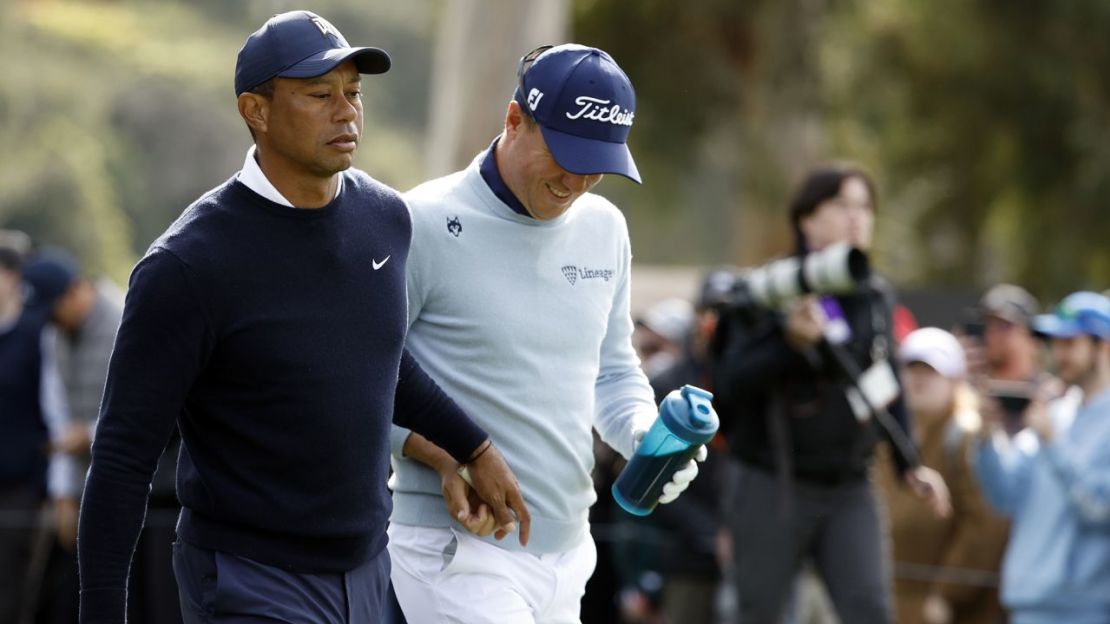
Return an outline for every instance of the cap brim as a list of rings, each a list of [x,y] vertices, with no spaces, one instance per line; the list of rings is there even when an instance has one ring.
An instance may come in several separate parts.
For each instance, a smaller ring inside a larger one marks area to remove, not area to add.
[[[1048,337],[1063,338],[1069,338],[1078,336],[1084,333],[1077,322],[1070,320],[1065,320],[1053,315],[1038,315],[1033,319],[1032,328],[1036,334]]]
[[[548,148],[557,163],[568,172],[580,175],[614,174],[623,176],[637,183],[642,183],[640,175],[626,144],[584,138],[547,128],[541,124],[540,128]]]
[[[277,76],[287,78],[309,78],[323,75],[348,60],[354,60],[358,71],[363,74],[379,74],[387,72],[391,66],[391,59],[385,51],[375,47],[353,47],[349,48],[332,48],[310,56],[277,74]]]

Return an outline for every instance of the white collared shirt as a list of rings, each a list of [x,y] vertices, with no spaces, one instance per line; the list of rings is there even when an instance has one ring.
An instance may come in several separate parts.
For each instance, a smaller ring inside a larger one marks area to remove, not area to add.
[[[261,169],[255,157],[256,151],[256,146],[252,144],[247,153],[243,167],[238,174],[238,180],[254,192],[275,203],[292,208],[296,207],[273,186]],[[339,175],[339,180],[333,200],[339,195],[343,186],[343,177]]]

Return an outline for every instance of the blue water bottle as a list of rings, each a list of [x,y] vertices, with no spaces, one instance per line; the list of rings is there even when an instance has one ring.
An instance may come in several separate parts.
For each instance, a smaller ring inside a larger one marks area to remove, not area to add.
[[[665,484],[671,481],[673,475],[694,457],[698,448],[711,440],[719,427],[719,419],[712,407],[712,393],[686,384],[681,389],[672,391],[661,403],[659,416],[644,437],[612,488],[613,497],[624,510],[638,516],[645,516],[651,513],[657,504]]]

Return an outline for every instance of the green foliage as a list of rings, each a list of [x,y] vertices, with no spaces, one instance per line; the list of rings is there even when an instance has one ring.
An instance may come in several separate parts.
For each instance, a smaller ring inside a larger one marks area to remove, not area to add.
[[[975,286],[1003,278],[1024,283],[1047,297],[1078,287],[1103,288],[1110,282],[1110,249],[1104,243],[1110,224],[1101,203],[1110,188],[1110,127],[1110,4],[1097,0],[1054,2],[979,0],[934,0],[729,2],[712,0],[683,3],[595,0],[578,2],[576,38],[612,51],[636,84],[639,108],[632,142],[647,183],[642,191],[611,190],[627,201],[639,259],[673,259],[665,250],[692,246],[673,244],[676,222],[711,242],[683,255],[686,260],[751,262],[786,249],[782,213],[792,186],[809,166],[827,159],[850,158],[876,173],[881,189],[877,250],[880,264],[902,282]],[[717,185],[715,198],[703,193],[718,176],[730,182]],[[708,201],[726,209],[715,212],[699,204]],[[651,227],[653,217],[667,225]]]
[[[89,271],[124,282],[135,260],[183,209],[204,191],[223,182],[239,168],[251,139],[237,112],[232,84],[235,58],[242,41],[270,15],[288,8],[280,1],[224,2],[219,0],[144,2],[6,2],[0,0],[0,55],[20,62],[6,65],[0,97],[0,226],[25,229],[39,245],[56,244],[73,249]],[[426,1],[368,7],[357,0],[324,0],[304,4],[338,23],[352,42],[370,42],[394,53],[394,71],[365,82],[366,134],[357,164],[392,185],[412,185],[420,181],[419,130],[424,123],[429,39],[434,5]]]

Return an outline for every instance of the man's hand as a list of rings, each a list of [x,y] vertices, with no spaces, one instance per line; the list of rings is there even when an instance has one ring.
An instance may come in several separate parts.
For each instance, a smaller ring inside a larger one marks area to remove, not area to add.
[[[491,535],[496,527],[495,519],[488,505],[481,501],[470,486],[459,473],[457,463],[455,467],[441,473],[443,495],[450,515],[457,520],[470,532],[483,537]]]
[[[923,465],[906,472],[904,478],[906,485],[920,498],[929,504],[935,514],[941,518],[946,518],[951,515],[952,511],[949,491],[943,477],[936,471]]]
[[[78,523],[78,502],[76,498],[66,497],[53,500],[53,513],[56,533],[59,544],[71,553],[76,552],[77,531]]]
[[[51,442],[52,450],[80,457],[89,455],[91,446],[91,438],[88,425],[80,423],[68,423],[62,431],[60,436]]]
[[[1033,397],[1023,413],[1023,419],[1026,425],[1036,432],[1040,439],[1044,442],[1051,442],[1054,437],[1054,429],[1052,419],[1048,410],[1047,403],[1063,395],[1066,390],[1066,385],[1054,378],[1050,378],[1038,385]]]
[[[927,624],[951,624],[953,621],[953,613],[952,608],[948,601],[938,593],[930,593],[925,599],[922,606],[922,615],[923,621]]]
[[[490,441],[478,449],[475,457],[464,467],[466,471],[464,475],[482,500],[489,504],[496,522],[495,538],[500,540],[517,528],[514,518],[519,524],[519,541],[522,546],[527,546],[530,533],[530,514],[524,502],[517,480],[497,448]]]
[[[682,492],[686,490],[691,482],[695,479],[699,472],[697,463],[706,461],[708,454],[706,446],[701,444],[696,452],[694,460],[689,461],[686,465],[674,473],[671,480],[663,486],[661,495],[658,501],[661,505],[675,501]],[[633,451],[638,446],[647,432],[643,430],[636,430],[633,434],[634,442]]]
[[[403,449],[403,455],[416,460],[432,468],[441,476],[443,493],[449,514],[471,532],[483,536],[493,533],[497,539],[502,539],[516,528],[512,512],[520,523],[520,543],[526,546],[530,529],[530,515],[524,503],[515,477],[492,442],[488,440],[477,449],[468,464],[460,465],[448,453],[413,431],[406,440]]]
[[[666,483],[662,489],[662,494],[659,499],[659,504],[666,504],[672,502],[677,499],[680,494],[686,490],[699,473],[697,462],[704,462],[707,458],[707,448],[703,445],[698,448],[695,456],[695,460],[691,460],[682,468],[675,472],[670,482]]]
[[[784,331],[787,342],[797,350],[803,350],[820,342],[824,336],[824,331],[827,320],[824,311],[821,307],[816,296],[811,295],[801,298],[794,302],[785,320]]]

